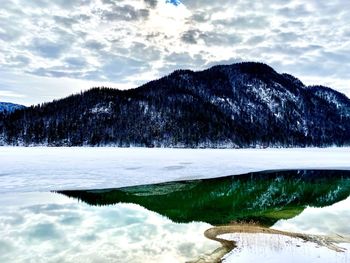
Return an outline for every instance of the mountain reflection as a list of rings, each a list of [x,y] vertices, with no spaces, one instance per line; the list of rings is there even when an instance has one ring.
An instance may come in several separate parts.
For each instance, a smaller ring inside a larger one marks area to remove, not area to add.
[[[286,171],[275,171],[261,172],[211,179],[186,181],[138,186],[115,189],[67,191],[59,191],[59,193],[78,199],[88,204],[100,206],[121,203],[134,203],[165,216],[175,222],[184,223],[195,221],[205,222],[214,225],[226,224],[235,221],[252,221],[267,226],[271,226],[279,220],[291,218],[301,213],[307,206],[322,207],[330,205],[345,199],[350,195],[350,171],[324,170],[290,170]]]

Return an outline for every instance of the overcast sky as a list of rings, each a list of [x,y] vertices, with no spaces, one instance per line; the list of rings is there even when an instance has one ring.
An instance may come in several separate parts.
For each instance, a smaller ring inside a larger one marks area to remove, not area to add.
[[[240,61],[260,61],[269,64],[279,72],[287,72],[299,78],[306,84],[325,84],[350,96],[350,0],[325,1],[321,0],[230,0],[182,0],[96,0],[2,0],[0,7],[0,101],[8,101],[29,105],[63,97],[91,87],[103,85],[118,88],[133,88],[148,81],[162,76],[180,68],[199,70],[221,63],[232,63]]]

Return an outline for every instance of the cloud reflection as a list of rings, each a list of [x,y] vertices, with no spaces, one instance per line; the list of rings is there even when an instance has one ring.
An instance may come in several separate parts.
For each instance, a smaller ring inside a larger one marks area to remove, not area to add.
[[[331,235],[338,234],[343,236],[345,235],[350,237],[350,230],[349,226],[350,210],[348,209],[350,206],[350,196],[347,199],[330,206],[321,208],[317,208],[309,207],[304,210],[301,214],[291,219],[278,221],[272,228],[290,231],[295,232],[299,232],[316,234]]]
[[[93,207],[71,200],[71,202],[27,205],[23,207],[17,205],[0,208],[0,262],[184,262],[204,253],[210,252],[219,246],[216,243],[205,239],[203,233],[210,225],[203,223],[177,224],[155,213],[133,204],[118,204],[113,206]]]

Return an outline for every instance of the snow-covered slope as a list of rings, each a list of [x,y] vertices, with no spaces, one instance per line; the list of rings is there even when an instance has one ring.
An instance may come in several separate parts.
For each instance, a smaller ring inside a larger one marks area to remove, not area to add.
[[[22,109],[26,107],[25,106],[11,103],[4,102],[0,102],[0,113],[3,112],[7,113],[11,113],[16,110],[18,109]]]
[[[154,147],[221,148],[329,146],[343,146],[350,145],[350,100],[344,95],[325,87],[306,87],[299,79],[287,74],[280,74],[266,64],[248,62],[229,65],[219,65],[203,71],[178,70],[167,76],[150,82],[136,89],[123,91],[105,88],[97,88],[56,101],[31,107],[17,114],[8,115],[0,121],[0,135],[5,145],[94,146],[114,145],[123,147],[132,146]]]
[[[36,147],[32,148],[10,147],[0,147],[0,192],[61,190],[66,189],[83,189],[108,188],[137,185],[189,179],[208,178],[239,174],[256,171],[279,169],[343,169],[350,170],[350,148],[331,148],[321,149],[317,148],[297,149],[220,149],[173,149],[121,148],[66,148],[62,147],[54,148]]]

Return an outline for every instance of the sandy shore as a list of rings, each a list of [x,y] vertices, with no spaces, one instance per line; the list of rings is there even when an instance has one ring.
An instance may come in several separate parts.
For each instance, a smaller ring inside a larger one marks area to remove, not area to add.
[[[286,236],[288,237],[301,239],[306,242],[312,242],[320,246],[325,247],[337,252],[343,252],[346,250],[336,244],[343,243],[350,243],[350,238],[338,235],[334,236],[314,235],[290,232],[273,229],[251,224],[231,224],[233,225],[217,226],[209,229],[204,232],[205,237],[212,240],[219,242],[222,246],[211,253],[207,255],[205,255],[194,261],[189,262],[192,263],[198,263],[221,262],[221,259],[228,253],[237,247],[237,243],[234,241],[221,238],[219,236],[226,234],[238,233],[255,234],[269,234]]]

